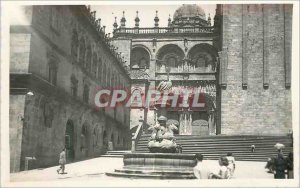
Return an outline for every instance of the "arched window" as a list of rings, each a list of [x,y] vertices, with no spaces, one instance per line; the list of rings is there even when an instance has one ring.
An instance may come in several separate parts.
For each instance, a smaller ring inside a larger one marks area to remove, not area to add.
[[[52,84],[56,86],[57,82],[57,76],[58,66],[58,62],[54,61],[56,60],[51,59],[49,63],[48,79],[49,79],[48,81]]]
[[[79,62],[82,66],[86,63],[84,62],[85,60],[85,50],[86,52],[85,45],[85,41],[83,37],[80,39],[79,48]]]
[[[87,48],[86,57],[85,67],[88,72],[92,71],[91,70],[91,64],[92,56],[91,58],[92,55],[91,48],[90,44]]]
[[[111,72],[109,68],[106,69],[108,69],[107,74],[107,80],[106,84],[109,88],[111,85],[110,86],[111,78]]]
[[[91,69],[92,77],[93,75],[96,79],[97,75],[97,71],[98,73],[97,68],[98,68],[97,65],[98,64],[97,59],[97,55],[95,52],[93,55],[92,68]]]
[[[72,75],[71,78],[71,93],[73,97],[76,97],[77,96],[78,86],[78,81],[74,75]]]
[[[120,136],[118,134],[117,141],[118,146],[120,143]]]
[[[97,137],[98,131],[97,126],[96,126],[93,131],[93,148],[97,147],[98,143],[98,141]]]
[[[50,26],[52,30],[53,31],[58,34],[59,33],[60,33],[62,26],[61,28],[61,23],[62,19],[61,12],[62,11],[60,7],[61,6],[51,6],[50,19]]]
[[[88,144],[88,137],[87,139],[88,135],[88,127],[85,123],[82,127],[81,132],[81,148],[80,146],[81,151],[85,151],[86,155],[87,154]]]
[[[210,71],[216,71],[216,65],[217,59],[216,61],[217,54],[217,50],[212,46],[208,44],[197,44],[191,48],[188,54],[188,58],[191,62],[190,63],[197,69],[195,70]]]
[[[102,76],[103,80],[102,78],[103,82],[103,85],[106,86],[107,86],[107,73],[108,75],[106,63],[103,63],[103,71]]]
[[[83,95],[83,101],[86,103],[90,102],[89,101],[89,87],[86,83],[84,86]]]
[[[97,71],[98,69],[98,73],[97,78],[101,80],[102,82],[102,67],[103,69],[102,64],[101,58],[99,58],[97,66],[98,66]]]
[[[149,68],[150,56],[148,52],[148,51],[141,47],[134,47],[131,53],[131,60],[130,65],[132,69],[144,69]]]
[[[74,29],[72,34],[71,49],[71,56],[75,58],[77,61],[78,51],[78,42],[79,44],[78,39],[78,35],[76,30]]]
[[[157,53],[157,57],[156,68],[157,71],[163,72],[167,71],[167,68],[171,70],[169,71],[176,71],[179,69],[173,69],[175,68],[179,68],[177,67],[182,66],[182,61],[184,58],[184,52],[179,46],[172,44],[167,44],[159,49]]]

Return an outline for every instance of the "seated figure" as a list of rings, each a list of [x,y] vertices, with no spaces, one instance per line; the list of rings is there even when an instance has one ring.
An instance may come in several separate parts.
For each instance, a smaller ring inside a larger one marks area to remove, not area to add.
[[[174,136],[173,131],[174,130],[178,128],[174,125],[168,125],[166,124],[167,118],[163,116],[160,116],[158,119],[159,124],[157,124],[149,128],[152,132],[149,143],[148,142],[148,147],[151,153],[175,153],[177,146],[174,140]]]

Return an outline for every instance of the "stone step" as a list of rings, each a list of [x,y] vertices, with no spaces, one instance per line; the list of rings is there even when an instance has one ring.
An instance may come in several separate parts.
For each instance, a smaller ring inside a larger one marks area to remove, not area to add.
[[[257,161],[267,161],[267,158],[278,155],[275,147],[273,146],[277,143],[281,143],[286,146],[283,150],[285,156],[290,151],[294,150],[291,146],[292,141],[290,137],[286,136],[263,136],[247,135],[225,136],[223,135],[219,136],[208,136],[202,137],[195,135],[176,135],[176,143],[182,146],[182,152],[188,154],[203,153],[206,159],[218,159],[222,155],[226,155],[227,152],[232,152],[236,160]],[[149,152],[147,145],[149,138],[150,134],[146,134],[148,135],[143,135],[137,144],[136,152],[141,153],[145,152]],[[255,152],[252,154],[250,146],[255,144]]]
[[[254,140],[252,139],[259,140],[263,140],[278,139],[278,140],[285,139],[283,140],[288,139],[290,138],[287,136],[278,136],[280,137],[272,136],[209,136],[205,137],[189,135],[175,135],[176,140],[177,139],[184,140],[194,140],[192,139],[200,140],[204,140],[202,141],[209,140]],[[149,139],[151,135],[144,135],[140,137],[140,140],[145,140]]]
[[[108,151],[105,153],[109,154],[113,154],[111,155],[116,154],[122,154],[131,153],[131,151],[130,150],[122,151],[116,150],[112,150],[114,151]]]
[[[172,174],[147,174],[131,173],[113,172],[107,172],[106,175],[109,176],[119,177],[134,178],[141,178],[158,179],[195,179],[194,175],[190,175]]]
[[[165,169],[161,168],[161,169],[130,169],[117,169],[114,171],[119,173],[136,174],[150,174],[148,175],[154,174],[167,175],[165,174],[172,175],[172,174],[176,175],[180,174],[185,175],[190,175],[194,172],[190,171],[182,171],[178,172],[178,170]]]
[[[289,143],[292,141],[288,139],[254,139],[244,140],[246,139],[240,140],[236,139],[232,140],[228,139],[227,140],[223,139],[222,140],[214,139],[210,139],[202,140],[201,138],[195,139],[197,138],[191,139],[183,139],[177,138],[174,140],[179,141],[185,142],[189,142],[204,143],[213,141],[224,142],[241,142],[254,143],[275,142],[275,143],[280,142],[284,142]],[[138,140],[141,142],[148,142],[149,140],[149,138],[144,140]]]
[[[118,154],[114,155],[104,154],[105,155],[101,155],[101,157],[108,157],[119,158],[123,158],[123,155],[116,155]]]

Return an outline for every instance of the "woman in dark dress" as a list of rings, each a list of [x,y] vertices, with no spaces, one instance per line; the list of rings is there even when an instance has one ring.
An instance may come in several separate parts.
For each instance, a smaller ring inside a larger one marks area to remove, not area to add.
[[[275,159],[275,173],[274,178],[277,179],[285,179],[285,175],[286,165],[287,167],[286,163],[286,160],[283,155],[282,152],[279,152],[277,157]]]
[[[292,179],[294,178],[293,169],[293,152],[290,152],[287,159],[287,177],[288,179]]]

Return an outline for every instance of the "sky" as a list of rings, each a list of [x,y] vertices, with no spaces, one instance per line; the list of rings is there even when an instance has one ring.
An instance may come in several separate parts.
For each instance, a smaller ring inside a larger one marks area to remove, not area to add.
[[[134,27],[135,22],[134,20],[136,16],[136,11],[139,11],[140,27],[154,27],[154,19],[156,10],[158,11],[159,23],[159,27],[167,27],[168,22],[169,14],[171,15],[171,19],[173,20],[173,15],[177,8],[181,7],[181,4],[165,5],[150,5],[96,5],[90,7],[92,11],[97,10],[96,17],[101,19],[101,26],[106,25],[106,33],[112,33],[113,29],[113,24],[116,16],[117,18],[117,22],[120,27],[120,20],[122,17],[122,12],[125,11],[126,27]],[[198,4],[203,8],[206,14],[206,19],[209,13],[212,19],[212,25],[213,23],[213,18],[215,14],[216,4]]]

